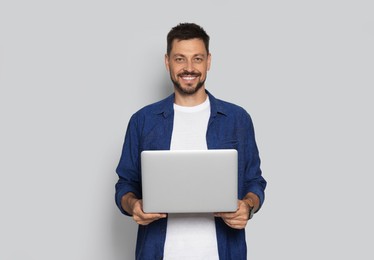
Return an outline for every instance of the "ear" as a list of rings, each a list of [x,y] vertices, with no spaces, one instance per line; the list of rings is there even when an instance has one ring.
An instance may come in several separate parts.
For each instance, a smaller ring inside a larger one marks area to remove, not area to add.
[[[168,72],[170,72],[169,61],[169,57],[166,53],[165,56],[165,65]]]
[[[211,53],[209,53],[207,59],[207,70],[209,71],[210,70],[211,62]]]

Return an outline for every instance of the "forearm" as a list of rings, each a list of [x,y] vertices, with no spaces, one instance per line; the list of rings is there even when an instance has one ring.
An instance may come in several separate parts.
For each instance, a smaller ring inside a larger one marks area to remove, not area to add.
[[[250,192],[243,198],[243,202],[244,201],[248,204],[252,206],[252,204],[254,208],[254,212],[257,212],[260,206],[260,201],[259,197],[254,193]]]
[[[134,193],[130,192],[129,192],[122,196],[121,201],[121,205],[124,211],[125,210],[128,214],[133,215],[133,210],[135,202],[139,200],[135,195]]]

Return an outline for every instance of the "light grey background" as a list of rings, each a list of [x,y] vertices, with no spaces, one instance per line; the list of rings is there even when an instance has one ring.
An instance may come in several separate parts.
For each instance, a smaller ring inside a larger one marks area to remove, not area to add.
[[[267,197],[263,209],[246,228],[250,259],[373,259],[373,210],[371,205],[373,176],[373,134],[374,6],[372,0],[276,1],[138,1],[49,1],[1,0],[0,5],[0,210],[0,259],[108,260],[133,259],[136,233],[136,226],[131,219],[121,215],[114,204],[115,168],[118,162],[127,123],[131,114],[143,106],[167,96],[172,90],[163,62],[166,45],[165,37],[170,28],[180,22],[189,21],[201,24],[211,36],[212,67],[207,79],[207,87],[215,96],[238,104],[246,108],[253,118],[262,159],[264,176],[268,180]]]

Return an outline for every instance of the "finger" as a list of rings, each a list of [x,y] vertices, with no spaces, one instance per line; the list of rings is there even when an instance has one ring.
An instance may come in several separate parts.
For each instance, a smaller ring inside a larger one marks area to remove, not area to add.
[[[142,218],[136,215],[134,215],[133,218],[136,223],[142,225],[147,225],[156,220],[157,219],[152,219]]]
[[[144,219],[155,219],[166,218],[166,214],[154,213],[144,213],[143,216]]]
[[[142,218],[147,219],[153,219],[166,218],[167,214],[163,213],[145,213],[143,210],[143,205],[142,200],[138,200],[134,206],[134,212],[142,217]]]
[[[228,226],[234,229],[239,229],[237,230],[243,229],[247,226],[245,225],[230,225]]]
[[[133,219],[139,224],[143,225],[147,225],[152,222],[162,218],[166,218],[167,214],[156,214],[152,213],[152,214],[145,213],[141,213],[139,214],[135,214],[133,215]]]
[[[153,221],[158,219],[162,217],[160,214],[135,214],[134,217],[135,220],[138,221]]]
[[[236,229],[241,229],[245,228],[245,227],[247,223],[247,221],[230,220],[226,220],[225,223],[230,227]]]
[[[237,212],[233,213],[219,213],[219,216],[226,219],[233,219],[238,217],[239,216]]]

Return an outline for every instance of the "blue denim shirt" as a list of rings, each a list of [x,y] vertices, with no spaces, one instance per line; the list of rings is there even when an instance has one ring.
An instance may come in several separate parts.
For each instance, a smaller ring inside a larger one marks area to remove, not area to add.
[[[261,172],[259,155],[255,139],[252,121],[248,113],[242,107],[214,98],[208,91],[211,107],[211,112],[206,135],[208,149],[236,149],[238,153],[238,199],[243,199],[248,192],[253,192],[259,197],[261,206],[264,200],[264,192],[266,184]],[[121,197],[129,192],[133,192],[138,198],[142,198],[140,159],[140,153],[144,150],[169,150],[172,136],[174,112],[173,108],[174,100],[174,93],[165,99],[142,108],[132,116],[128,125],[120,161],[116,171],[119,177],[116,187],[115,201],[122,213],[129,215],[121,206]],[[147,260],[162,259],[163,255],[167,224],[167,218],[155,221],[148,225],[139,225],[136,249],[136,259]],[[247,250],[245,236],[245,229],[237,230],[226,225],[221,218],[215,217],[219,256],[221,260],[246,260]]]

